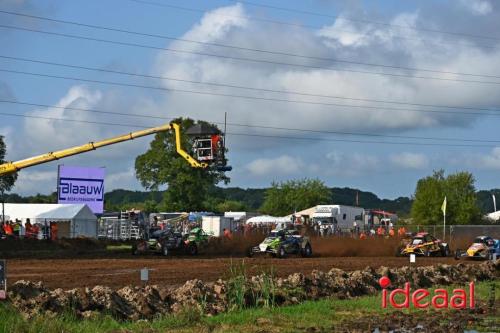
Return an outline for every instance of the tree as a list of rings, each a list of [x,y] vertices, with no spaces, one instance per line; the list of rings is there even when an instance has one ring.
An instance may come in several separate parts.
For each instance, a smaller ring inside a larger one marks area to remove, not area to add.
[[[446,213],[447,223],[454,224],[471,224],[480,221],[480,212],[477,205],[476,192],[474,184],[475,180],[472,174],[468,172],[458,172],[445,177],[444,170],[438,170],[432,175],[419,180],[415,192],[411,213],[416,222],[422,224],[440,224],[443,220],[441,206],[445,197],[447,198],[447,204]]]
[[[243,202],[231,200],[226,200],[216,205],[215,211],[220,213],[232,211],[232,212],[243,211],[247,211],[248,207]]]
[[[5,192],[8,192],[14,186],[15,182],[17,179],[17,172],[12,174],[0,176],[0,191],[2,202],[2,220],[4,217],[4,210],[5,196]],[[0,135],[0,164],[6,163],[4,159],[6,152],[7,147],[4,141],[4,137]]]
[[[328,204],[331,200],[331,191],[325,186],[323,182],[317,179],[303,179],[301,180],[293,180],[279,183],[275,182],[271,183],[271,188],[267,189],[265,195],[265,199],[261,211],[265,213],[277,216],[282,216],[320,204]]]
[[[205,202],[207,198],[209,189],[219,182],[223,181],[227,183],[230,180],[223,173],[210,168],[204,169],[191,167],[176,151],[175,135],[172,131],[157,133],[147,152],[137,157],[135,163],[136,176],[145,188],[156,190],[163,185],[168,185],[167,189],[164,194],[163,199],[159,206],[160,209],[171,211],[196,211],[205,210]],[[192,145],[187,136],[182,133],[187,129],[195,124],[193,120],[180,118],[173,121],[181,126],[181,141],[183,148],[191,154],[191,149]]]

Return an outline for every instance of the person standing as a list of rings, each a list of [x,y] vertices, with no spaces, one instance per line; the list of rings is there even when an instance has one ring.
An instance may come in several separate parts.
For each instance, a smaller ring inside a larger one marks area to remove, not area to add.
[[[57,239],[58,229],[57,222],[54,222],[50,223],[50,238],[53,242],[54,241]]]
[[[13,233],[16,238],[19,238],[20,234],[20,223],[16,218],[16,220],[13,227]]]
[[[7,222],[6,223],[6,224],[4,228],[5,233],[7,237],[11,237],[13,236],[13,232],[12,223],[13,222],[9,221]]]
[[[26,238],[34,238],[32,230],[32,226],[30,220],[31,219],[27,219],[25,225],[25,232]]]

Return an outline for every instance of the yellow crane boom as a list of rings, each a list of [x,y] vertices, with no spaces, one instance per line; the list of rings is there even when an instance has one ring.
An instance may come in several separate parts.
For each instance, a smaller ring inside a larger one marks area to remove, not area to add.
[[[98,149],[102,147],[107,146],[141,137],[146,136],[173,129],[175,133],[176,145],[176,151],[181,156],[194,168],[204,168],[208,167],[208,163],[202,163],[190,156],[186,151],[182,149],[180,131],[180,125],[173,123],[138,131],[95,142],[90,142],[81,146],[77,146],[66,149],[48,153],[15,162],[8,162],[0,165],[0,176],[16,172],[22,169],[79,154]]]

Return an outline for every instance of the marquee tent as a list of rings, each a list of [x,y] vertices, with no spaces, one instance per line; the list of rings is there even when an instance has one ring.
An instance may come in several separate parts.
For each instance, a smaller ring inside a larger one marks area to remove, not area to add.
[[[267,215],[262,215],[260,216],[256,216],[251,218],[246,221],[247,224],[270,224],[287,223],[291,223],[291,222],[290,218],[286,217],[275,217]]]
[[[86,204],[11,204],[7,203],[5,206],[5,215],[9,215],[11,220],[20,220],[24,225],[29,218],[31,223],[39,223],[43,224],[58,223],[58,238],[64,238],[87,237],[95,238],[97,235],[97,218]]]
[[[500,219],[500,211],[498,211],[491,213],[487,214],[487,218],[493,221],[499,221]]]

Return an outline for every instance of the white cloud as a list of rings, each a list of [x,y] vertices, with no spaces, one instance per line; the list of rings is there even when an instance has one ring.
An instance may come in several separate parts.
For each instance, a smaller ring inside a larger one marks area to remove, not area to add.
[[[471,168],[481,169],[488,170],[500,170],[500,147],[495,147],[487,154],[472,154],[462,155],[461,158],[455,160],[454,163],[457,164],[464,164]]]
[[[326,173],[335,175],[351,177],[371,172],[378,170],[382,167],[380,159],[377,156],[368,154],[353,152],[332,151],[326,155],[327,161],[322,164]]]
[[[390,155],[390,159],[391,163],[397,167],[408,169],[423,169],[429,166],[429,160],[426,155],[418,153],[404,152],[402,153]]]
[[[473,14],[478,15],[486,15],[492,12],[493,8],[491,3],[487,0],[460,0],[460,4],[464,7],[471,11]]]
[[[101,127],[91,124],[34,118],[27,118],[24,122],[25,139],[31,152],[40,151],[40,147],[50,147],[54,149],[66,148],[72,145],[79,145],[88,142],[90,138],[95,138],[102,129]],[[54,105],[58,108],[43,108],[35,110],[27,114],[37,117],[74,119],[80,121],[92,121],[94,119],[92,114],[75,110],[64,109],[68,107],[86,109],[93,109],[102,99],[102,93],[99,91],[92,91],[84,86],[74,86]]]
[[[119,189],[124,187],[124,184],[127,184],[127,189],[130,189],[130,184],[137,184],[138,182],[135,176],[135,171],[133,167],[131,167],[124,171],[111,173],[106,177],[106,191],[113,189]]]
[[[263,158],[257,159],[249,163],[245,168],[253,175],[259,176],[270,175],[287,175],[294,174],[298,173],[304,169],[305,165],[304,161],[300,158],[296,157],[292,157],[287,155],[283,155],[275,158]]]
[[[216,53],[234,57],[256,58],[280,62],[291,62],[320,67],[331,66],[331,69],[318,69],[273,65],[220,58],[162,52],[158,57],[156,70],[164,76],[190,80],[224,83],[268,89],[367,99],[401,101],[412,103],[466,106],[487,106],[500,104],[500,95],[494,93],[494,86],[431,80],[413,79],[339,71],[334,68],[355,69],[345,64],[281,56],[275,56],[230,49],[218,49],[212,46],[174,42],[169,47],[205,53]],[[332,25],[315,32],[307,29],[273,26],[265,26],[243,19],[221,17],[219,13],[229,13],[236,16],[246,16],[241,4],[221,8],[205,14],[204,18],[182,37],[250,48],[268,49],[325,58],[335,58],[372,63],[395,64],[405,67],[428,68],[445,71],[458,71],[489,73],[488,68],[500,68],[500,50],[484,51],[470,44],[455,44],[442,43],[443,37],[437,34],[424,36],[430,43],[424,42],[418,30],[398,32],[383,26],[358,25],[338,18]],[[449,114],[412,112],[385,109],[381,110],[295,103],[266,102],[216,96],[168,93],[164,109],[175,110],[175,116],[188,115],[195,118],[221,122],[226,111],[231,122],[249,124],[278,124],[283,127],[298,127],[325,130],[388,131],[395,132],[411,129],[447,126],[471,126],[475,118],[458,117]],[[164,87],[196,90],[209,92],[326,103],[387,106],[387,104],[253,91],[189,84],[180,82],[164,81]],[[416,26],[421,19],[417,12],[397,14],[390,23],[399,25]],[[393,73],[435,77],[447,79],[456,77],[447,74],[400,71],[370,67],[363,68],[355,67],[362,70],[378,72],[389,71]],[[245,138],[235,137],[233,142],[250,142]],[[403,33],[408,39],[399,38]],[[235,132],[246,131],[239,128]]]
[[[10,191],[13,193],[17,193],[22,195],[37,194],[35,193],[48,194],[56,191],[57,187],[57,172],[55,169],[51,171],[39,171],[35,169],[27,169],[18,173],[18,178],[13,189]]]

